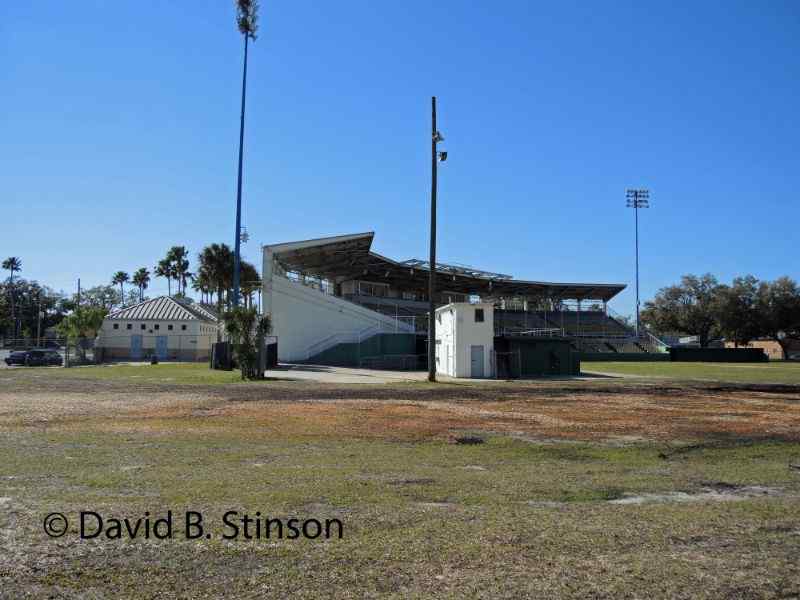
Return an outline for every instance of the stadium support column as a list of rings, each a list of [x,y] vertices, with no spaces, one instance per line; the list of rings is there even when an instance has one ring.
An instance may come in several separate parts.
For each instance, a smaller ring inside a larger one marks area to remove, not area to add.
[[[436,97],[434,96],[431,104],[432,110],[431,167],[432,171],[431,190],[430,241],[429,266],[429,314],[428,337],[428,381],[436,382],[435,345],[435,327],[436,323],[435,306],[436,245],[436,221],[437,209],[436,205],[437,195],[437,148],[438,136],[436,117]]]

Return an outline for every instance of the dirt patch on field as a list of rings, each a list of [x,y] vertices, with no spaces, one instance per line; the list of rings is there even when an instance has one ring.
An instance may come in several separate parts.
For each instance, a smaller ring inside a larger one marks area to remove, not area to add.
[[[144,430],[155,434],[188,431],[223,432],[231,426],[277,436],[315,436],[406,440],[447,439],[468,433],[493,432],[533,440],[671,440],[768,438],[790,440],[800,440],[800,393],[794,386],[671,385],[594,381],[424,386],[403,383],[377,386],[273,382],[255,385],[237,384],[215,387],[136,384],[53,378],[45,380],[8,380],[0,394],[0,428],[9,431],[20,429],[69,430],[77,426],[117,432]]]

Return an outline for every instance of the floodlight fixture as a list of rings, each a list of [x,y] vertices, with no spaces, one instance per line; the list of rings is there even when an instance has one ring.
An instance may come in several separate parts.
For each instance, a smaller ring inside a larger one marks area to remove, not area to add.
[[[448,152],[446,151],[441,151],[437,154],[439,155],[439,160],[440,162],[444,162],[446,161],[448,156]]]

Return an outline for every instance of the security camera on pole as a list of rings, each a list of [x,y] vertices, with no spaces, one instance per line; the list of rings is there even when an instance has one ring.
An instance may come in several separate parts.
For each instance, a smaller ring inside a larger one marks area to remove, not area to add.
[[[437,143],[444,141],[444,137],[437,129],[436,99],[435,95],[432,99],[432,153],[431,164],[432,168],[431,197],[430,242],[429,271],[429,315],[428,338],[428,381],[436,382],[435,346],[435,286],[436,264],[436,227],[437,175],[438,161],[447,161],[447,152],[438,152]]]

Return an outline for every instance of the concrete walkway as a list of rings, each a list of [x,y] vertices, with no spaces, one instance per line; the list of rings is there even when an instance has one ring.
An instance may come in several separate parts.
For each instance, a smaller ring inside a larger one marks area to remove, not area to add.
[[[349,384],[358,383],[376,384],[407,381],[427,381],[427,371],[396,371],[353,368],[318,365],[296,364],[281,364],[276,368],[265,371],[266,377],[320,382]]]

